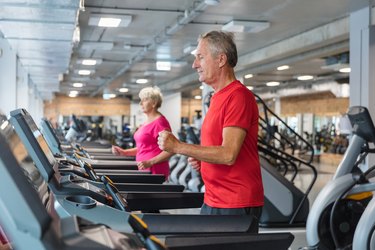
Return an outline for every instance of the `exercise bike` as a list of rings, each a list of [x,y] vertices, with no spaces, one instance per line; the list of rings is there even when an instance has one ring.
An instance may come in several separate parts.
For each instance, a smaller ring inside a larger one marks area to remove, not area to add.
[[[369,147],[369,143],[375,143],[375,128],[368,111],[365,107],[355,106],[350,108],[347,114],[353,128],[351,141],[331,181],[328,182],[318,195],[311,209],[307,220],[306,231],[306,235],[308,246],[304,249],[354,249],[358,250],[369,249],[369,242],[374,241],[371,238],[375,223],[369,214],[371,213],[371,206],[373,206],[372,193],[375,189],[375,184],[369,181],[375,168],[374,166],[363,172],[358,166],[365,160],[369,153],[375,153],[375,149]],[[368,228],[370,223],[373,228]]]

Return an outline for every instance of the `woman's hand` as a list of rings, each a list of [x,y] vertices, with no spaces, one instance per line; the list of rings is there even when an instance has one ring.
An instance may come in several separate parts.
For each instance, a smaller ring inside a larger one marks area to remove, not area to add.
[[[137,163],[138,169],[143,170],[150,168],[153,164],[149,161],[141,161]]]
[[[196,170],[198,172],[200,172],[201,166],[201,161],[198,160],[194,158],[190,157],[188,159],[188,163],[190,164],[192,168]]]
[[[123,151],[122,148],[121,148],[117,146],[112,146],[112,153],[115,155],[123,155]]]

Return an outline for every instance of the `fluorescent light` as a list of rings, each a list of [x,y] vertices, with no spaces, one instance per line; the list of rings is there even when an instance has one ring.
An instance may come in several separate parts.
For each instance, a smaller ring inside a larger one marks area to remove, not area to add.
[[[195,98],[194,99],[198,100],[202,99],[202,96],[198,95],[197,95],[193,97]]]
[[[78,93],[78,91],[70,91],[68,95],[70,97],[77,97]]]
[[[110,93],[104,93],[102,97],[103,97],[104,100],[108,100],[116,97],[116,94]]]
[[[99,27],[118,27],[120,25],[121,21],[121,19],[119,18],[100,18],[98,24]]]
[[[89,70],[78,70],[78,74],[81,75],[90,75],[91,73],[91,71]]]
[[[310,80],[314,78],[312,75],[300,75],[302,76],[299,76],[298,75],[297,80],[305,81],[306,80]]]
[[[279,86],[280,84],[280,82],[274,81],[270,81],[272,82],[267,82],[266,85],[269,86],[273,87],[274,86]]]
[[[255,88],[252,86],[246,86],[249,90],[253,90]]]
[[[101,59],[81,59],[77,60],[77,63],[84,65],[91,66],[101,64],[103,60]]]
[[[84,84],[79,82],[75,82],[77,83],[73,83],[73,87],[80,88],[84,86]]]
[[[128,92],[130,90],[128,88],[122,87],[124,88],[121,88],[120,87],[119,92],[124,93]]]
[[[3,130],[6,128],[9,123],[7,120],[3,122],[0,128]]]
[[[171,62],[165,61],[158,61],[157,60],[156,65],[157,70],[162,71],[170,71],[171,69]]]
[[[283,65],[278,67],[277,68],[278,71],[286,70],[290,68],[288,65]]]
[[[137,79],[136,82],[138,84],[144,84],[148,83],[148,80],[146,79]]]
[[[232,20],[223,26],[222,29],[223,31],[234,32],[242,32],[253,33],[257,33],[266,29],[270,26],[270,23],[266,21],[248,21],[236,20]]]
[[[252,78],[253,76],[253,74],[247,74],[243,77],[246,79]]]
[[[351,68],[349,67],[345,67],[347,68],[343,68],[339,69],[339,72],[344,73],[350,73],[351,72]]]
[[[132,20],[132,16],[130,15],[123,15],[103,14],[90,14],[88,24],[92,26],[107,27],[126,27],[130,24]]]

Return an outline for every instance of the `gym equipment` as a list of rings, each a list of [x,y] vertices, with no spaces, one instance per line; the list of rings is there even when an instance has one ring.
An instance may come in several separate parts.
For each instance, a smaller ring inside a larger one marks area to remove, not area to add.
[[[308,195],[312,188],[317,178],[317,172],[315,168],[311,163],[313,159],[314,152],[313,147],[272,111],[260,97],[254,94],[260,108],[260,116],[259,125],[263,132],[263,136],[258,136],[258,148],[260,155],[260,162],[265,195],[265,202],[260,220],[260,226],[269,228],[301,227],[305,227],[309,211],[309,204]],[[296,187],[293,182],[301,167],[311,170],[312,178],[304,192]],[[277,128],[271,125],[270,120],[271,116],[286,127],[292,136],[294,141],[299,141],[300,143],[294,143],[288,138],[278,132]],[[299,144],[306,145],[302,147],[309,152],[307,160],[301,159],[295,155],[297,149],[302,146]],[[291,175],[290,179],[286,178],[287,173]],[[290,170],[294,171],[291,174]]]
[[[26,110],[22,109],[18,109],[11,112],[10,122],[14,123],[13,125],[16,129],[17,133],[22,134],[21,138],[25,139],[25,144],[28,145],[31,144],[28,141],[34,142],[36,143],[31,143],[34,145],[35,149],[30,145],[29,150],[40,150],[41,148],[43,152],[37,153],[42,155],[45,154],[47,158],[44,164],[48,164],[48,161],[51,167],[56,166],[56,161],[44,138],[38,129],[34,121],[30,115]],[[124,162],[120,161],[115,161],[118,163],[116,168],[114,165],[108,166],[105,164],[100,163],[99,165],[92,162],[93,160],[84,159],[84,160],[97,170],[98,174],[106,174],[110,177],[116,182],[124,182],[126,183],[138,179],[137,183],[138,182],[144,182],[158,184],[164,183],[165,179],[164,175],[153,175],[147,174],[146,176],[142,175],[138,175],[142,172],[135,171],[136,177],[129,172],[124,172],[123,171],[124,175],[117,171],[116,174],[113,174],[114,169],[120,170],[137,170],[137,167],[135,163]],[[58,164],[62,169],[63,167],[66,171],[70,171],[69,163],[73,163],[68,158],[63,160],[63,165]],[[128,166],[120,165],[122,164],[128,164]]]
[[[120,224],[125,224],[129,231],[133,229],[140,240],[132,234],[120,234],[108,228],[102,224],[96,225],[86,220],[67,215],[63,218],[51,217],[44,206],[47,189],[40,188],[44,182],[37,182],[38,178],[27,180],[1,133],[0,134],[0,188],[10,190],[0,194],[0,199],[3,204],[0,208],[0,212],[8,215],[1,218],[6,231],[12,238],[12,245],[17,249],[80,249],[84,247],[92,249],[139,249],[143,246],[151,250],[165,249],[164,245],[153,236],[147,226],[134,215],[130,214],[127,218],[128,223],[120,219]],[[219,234],[207,234],[191,235],[182,242],[175,236],[165,236],[165,242],[169,242],[168,249],[181,250],[200,249],[204,246],[208,246],[208,249],[216,250],[231,246],[235,246],[231,249],[241,249],[245,248],[260,249],[270,248],[287,249],[293,240],[293,236],[289,234],[261,234],[257,235],[241,233],[221,233]],[[219,224],[212,224],[214,218],[234,219],[239,223],[236,219],[247,220],[246,216],[199,216],[204,223],[211,222],[213,233]],[[89,211],[95,207],[92,203],[82,203],[75,206],[77,210]],[[221,220],[226,227],[234,224]],[[110,225],[113,220],[109,219],[105,225]],[[189,226],[189,220],[181,226]],[[56,213],[52,206],[51,215]],[[105,217],[114,217],[106,214],[101,214]],[[122,217],[118,216],[117,219],[127,216],[125,212]],[[29,178],[36,174],[28,174]],[[196,226],[201,227],[200,222]],[[57,231],[58,227],[62,230]],[[34,185],[33,189],[30,185]]]
[[[41,124],[40,122],[41,127],[41,131],[49,146],[51,150],[55,156],[73,154],[74,150],[78,150],[84,154],[86,158],[96,160],[134,160],[134,157],[122,156],[117,156],[112,154],[112,152],[92,153],[88,153],[88,151],[84,149],[81,145],[77,143],[73,146],[69,143],[64,144],[60,141],[55,132],[50,122],[46,119],[42,119]]]
[[[55,198],[56,212],[62,217],[70,216],[72,214],[78,215],[98,223],[109,224],[111,227],[123,232],[129,232],[129,228],[124,222],[128,218],[128,214],[123,212],[125,209],[121,201],[115,205],[112,201],[121,199],[123,197],[117,195],[116,190],[112,190],[113,197],[95,186],[90,182],[80,180],[76,183],[81,189],[69,187],[63,188],[64,182],[69,184],[72,178],[70,175],[66,176],[61,176],[51,168],[45,167],[40,168],[38,163],[34,161],[37,167],[37,172],[45,186],[47,188],[47,182]],[[211,232],[247,232],[250,228],[252,220],[252,216],[231,216],[227,217],[195,215],[173,215],[151,214],[140,214],[141,218],[146,218],[152,232],[160,234],[190,233]],[[9,143],[14,153],[18,155],[19,160],[29,157],[25,146],[15,132],[8,121],[6,125],[2,124],[0,133],[4,134],[5,138],[3,144]],[[46,156],[40,153],[41,159],[37,161],[46,161]],[[94,192],[86,191],[86,194],[81,190],[88,187]],[[150,201],[143,197],[144,202],[150,203]],[[7,157],[7,155],[0,153],[0,157]],[[59,182],[58,178],[63,179],[63,183]],[[36,154],[36,152],[30,151],[30,154]],[[36,176],[34,174],[28,176]],[[114,208],[117,204],[118,208]]]
[[[32,131],[26,123],[25,117],[18,113],[17,114],[11,113],[10,120],[21,139],[25,145],[37,167],[44,172],[43,178],[51,185],[54,185],[56,192],[73,192],[94,197],[104,203],[108,203],[105,193],[103,195],[103,189],[110,193],[108,184],[103,187],[103,183],[88,180],[73,174],[58,177],[57,182],[50,182],[51,177],[55,172],[58,173],[58,163],[53,156],[40,132],[35,126]],[[116,187],[115,193],[121,193],[120,201],[125,198],[128,202],[127,208],[132,211],[137,210],[152,210],[201,207],[203,200],[203,194],[199,193],[185,192],[119,192]],[[123,209],[120,205],[116,204],[119,209]],[[85,182],[84,186],[80,183]]]
[[[138,249],[145,246],[134,234],[126,233],[119,233],[110,229],[104,225],[96,224],[75,216],[67,216],[64,218],[59,218],[54,215],[53,206],[50,214],[44,205],[48,198],[47,189],[39,188],[32,188],[30,184],[12,153],[0,132],[0,151],[2,156],[0,158],[0,189],[7,192],[0,192],[0,213],[7,216],[1,216],[0,220],[2,227],[11,240],[11,244],[14,249],[103,249]]]
[[[350,107],[347,114],[353,128],[350,143],[331,181],[328,182],[318,195],[311,209],[307,222],[306,230],[307,242],[310,249],[328,249],[353,247],[353,249],[374,249],[373,234],[374,227],[373,204],[372,194],[371,192],[375,190],[374,183],[369,182],[369,174],[374,169],[371,168],[363,174],[358,165],[366,158],[369,152],[374,154],[375,150],[369,148],[368,143],[375,143],[375,129],[367,108],[359,106]]]

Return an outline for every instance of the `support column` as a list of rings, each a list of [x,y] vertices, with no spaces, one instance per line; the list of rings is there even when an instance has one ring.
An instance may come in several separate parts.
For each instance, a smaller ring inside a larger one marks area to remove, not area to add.
[[[0,112],[4,113],[5,115],[9,115],[9,112],[15,109],[17,105],[16,100],[17,93],[16,90],[17,85],[16,80],[17,58],[15,53],[11,49],[8,42],[4,39],[0,39],[0,48],[1,52],[0,59]]]
[[[350,79],[350,106],[360,105],[368,108],[372,118],[375,122],[375,100],[374,96],[375,92],[375,76],[374,72],[375,64],[375,26],[371,26],[371,6],[367,6],[363,8],[355,11],[350,14],[350,64],[351,68]],[[366,169],[375,163],[375,156],[370,156],[363,167]]]

